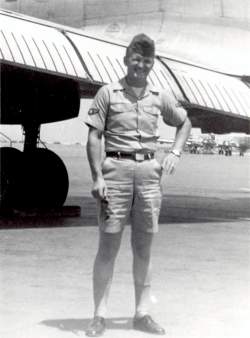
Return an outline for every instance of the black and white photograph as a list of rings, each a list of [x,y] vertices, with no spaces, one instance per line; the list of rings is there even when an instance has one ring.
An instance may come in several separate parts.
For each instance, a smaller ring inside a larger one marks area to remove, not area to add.
[[[0,337],[5,338],[68,338],[81,337],[142,338],[164,336],[170,338],[248,338],[250,334],[250,63],[250,2],[245,0],[73,0],[0,0],[0,61],[1,77],[0,152],[1,190],[0,215]]]

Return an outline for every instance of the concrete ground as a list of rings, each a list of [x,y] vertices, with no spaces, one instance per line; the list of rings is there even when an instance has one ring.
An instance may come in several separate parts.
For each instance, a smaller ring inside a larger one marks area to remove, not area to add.
[[[244,338],[250,335],[250,283],[249,245],[250,209],[249,203],[250,191],[249,173],[250,167],[250,157],[241,158],[237,156],[227,157],[215,155],[184,155],[176,173],[171,177],[163,176],[163,204],[160,219],[160,231],[155,237],[153,252],[154,276],[152,290],[150,315],[165,328],[167,338]],[[2,219],[0,242],[0,285],[0,338],[44,338],[83,337],[93,314],[92,287],[92,268],[98,242],[98,230],[95,215],[95,203],[90,194],[91,180],[84,147],[77,146],[56,148],[52,149],[60,154],[69,170],[70,182],[70,190],[66,205],[80,205],[82,209],[80,217],[55,218],[51,217],[21,217],[17,215],[10,219]],[[126,226],[121,247],[117,260],[109,301],[106,337],[137,338],[154,336],[132,330],[132,320],[134,312],[134,296],[132,274],[132,256],[130,246],[130,227]],[[159,158],[164,154],[160,152]]]

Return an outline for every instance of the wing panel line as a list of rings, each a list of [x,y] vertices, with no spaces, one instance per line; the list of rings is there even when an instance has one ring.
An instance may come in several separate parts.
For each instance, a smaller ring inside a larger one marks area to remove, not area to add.
[[[126,73],[125,73],[123,68],[120,63],[118,59],[116,59],[116,60],[120,67],[124,75],[125,77],[126,75]]]
[[[177,97],[172,87],[167,78],[162,70],[161,69],[161,73],[164,78],[168,84],[172,92],[176,99],[177,99]]]
[[[248,115],[246,111],[245,111],[244,107],[241,102],[238,98],[236,94],[233,90],[234,89],[231,89],[232,93],[235,97],[239,104],[242,108],[242,109],[244,112],[247,117]]]
[[[154,74],[158,80],[162,87],[163,89],[164,87],[157,74],[154,70],[153,68],[152,70]]]
[[[218,103],[222,110],[223,110],[223,108],[220,102],[220,101],[217,96],[210,84],[210,83],[207,82],[207,84],[211,90],[216,99],[217,99]]]
[[[75,68],[74,64],[71,59],[69,55],[67,50],[63,44],[63,47],[72,65],[75,72],[76,76],[78,76],[77,72]]]
[[[215,84],[215,86],[220,94],[221,94],[222,99],[223,98],[225,104],[226,102],[226,106],[227,106],[229,110],[227,111],[231,112],[231,110],[227,102],[224,97],[217,84]]]
[[[45,69],[48,69],[42,54],[39,47],[38,46],[34,38],[32,38],[33,41],[40,55],[45,67]]]
[[[62,58],[59,52],[58,51],[57,47],[56,46],[54,42],[53,45],[62,63],[65,70],[66,74],[68,74],[66,67]]]
[[[47,49],[49,55],[52,61],[56,71],[58,72],[58,70],[54,61],[54,59],[53,59],[49,49],[44,40],[42,40],[44,44],[46,49]]]
[[[227,91],[225,87],[223,87],[224,90],[232,103],[239,115],[241,115],[237,107],[233,101],[231,97]]]
[[[242,96],[242,97],[245,102],[250,109],[250,107],[248,103],[245,99],[241,92],[238,93]]]
[[[93,77],[89,71],[88,67],[87,67],[85,62],[81,54],[75,44],[71,37],[67,33],[66,31],[62,31],[62,33],[73,48],[73,49],[78,57],[79,61],[85,72],[85,75],[89,78],[92,83],[94,82]],[[77,72],[74,66],[75,71],[77,75],[78,76]],[[73,62],[71,60],[71,62],[73,66]],[[64,49],[66,50],[65,46]]]
[[[37,68],[37,65],[32,53],[25,38],[22,34],[22,36],[24,41],[27,47],[27,48],[29,51],[35,65]]]
[[[99,75],[99,77],[100,77],[102,82],[104,82],[104,81],[100,73],[98,68],[95,63],[90,53],[88,52],[87,52],[91,59]]]
[[[195,94],[189,84],[185,77],[185,76],[182,75],[180,78],[182,78],[190,90],[193,96],[196,101],[197,104],[199,104],[199,102]]]
[[[26,64],[26,62],[24,58],[23,54],[19,45],[18,44],[14,35],[13,32],[11,34],[14,40],[21,55],[23,60],[24,64]]]
[[[151,75],[150,77],[150,73],[148,76],[152,84],[155,85],[153,81]]]
[[[206,89],[203,83],[199,80],[200,83],[207,95],[207,96],[209,99],[214,109],[215,107],[213,101]]]
[[[112,79],[105,65],[104,64],[104,63],[100,57],[98,53],[97,56],[102,64],[109,78],[111,83],[112,83]]]
[[[38,47],[35,42],[33,38],[31,37],[26,36],[25,41],[27,45],[27,47],[30,51],[31,55],[33,56],[36,67],[42,69],[46,69],[45,63],[38,48]]]
[[[116,75],[119,81],[119,79],[120,79],[116,71],[116,70],[108,56],[107,57],[107,58]]]
[[[5,36],[3,31],[1,29],[1,32],[5,41],[11,55],[14,62],[16,62],[13,54],[7,40]]]
[[[191,80],[196,88],[201,97],[203,101],[205,106],[207,106],[207,105],[203,96],[200,91],[193,78],[191,78]]]

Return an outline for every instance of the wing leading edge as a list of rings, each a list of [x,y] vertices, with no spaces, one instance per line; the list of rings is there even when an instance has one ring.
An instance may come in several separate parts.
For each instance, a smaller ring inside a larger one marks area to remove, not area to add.
[[[105,83],[115,82],[127,73],[123,61],[126,46],[100,40],[85,36],[83,31],[70,28],[40,20],[1,11],[0,36],[1,48],[0,52],[2,79],[2,112],[1,123],[10,124],[23,124],[23,119],[32,117],[30,107],[28,116],[23,113],[26,108],[20,93],[20,88],[27,88],[28,97],[32,96],[35,101],[37,123],[48,123],[78,116],[79,108],[79,103],[76,98],[93,97],[98,89]],[[157,53],[154,67],[149,76],[149,81],[156,86],[168,89],[185,106],[194,127],[199,127],[204,132],[224,133],[233,132],[242,132],[249,133],[250,109],[250,88],[239,79],[166,58],[165,56]],[[71,88],[70,96],[74,96],[74,104],[67,95],[67,88]],[[49,103],[53,102],[53,109],[43,102],[49,98]],[[59,88],[64,94],[63,99],[55,88]],[[25,89],[21,92],[25,97]],[[58,103],[61,98],[63,104]],[[37,86],[38,90],[34,91]]]

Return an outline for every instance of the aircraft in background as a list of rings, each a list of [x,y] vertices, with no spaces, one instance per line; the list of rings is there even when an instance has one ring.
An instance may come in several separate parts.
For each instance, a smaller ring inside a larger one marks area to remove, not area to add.
[[[246,135],[240,134],[232,134],[227,135],[223,141],[223,136],[216,135],[212,133],[207,135],[203,134],[198,137],[194,137],[191,135],[186,144],[188,146],[190,153],[194,153],[213,154],[218,150],[218,154],[224,154],[227,156],[232,156],[233,149],[234,150],[238,151],[240,156],[244,156],[244,154],[250,147],[250,136],[245,134]]]
[[[203,147],[203,153],[208,154],[213,154],[217,146],[217,142],[215,140],[215,134],[213,133],[211,133],[207,135],[201,135],[200,138],[202,139]]]
[[[244,154],[250,147],[250,135],[238,134],[230,134],[225,137],[226,139],[222,136],[211,133],[209,134],[202,134],[199,136],[194,136],[191,134],[186,143],[186,151],[188,150],[192,154],[214,154],[218,149],[218,154],[224,154],[227,156],[232,156],[233,149],[234,150],[238,151],[240,156],[244,156]],[[157,140],[160,148],[162,145],[164,148],[165,144],[170,150],[174,142],[174,139],[165,139],[161,137]]]
[[[218,153],[222,155],[225,153],[225,156],[232,156],[232,152],[233,148],[232,142],[228,141],[223,141],[223,144],[221,145],[219,145],[219,151]]]
[[[194,136],[192,135],[191,134],[186,143],[186,144],[188,147],[189,152],[192,153],[196,154],[196,153],[200,152],[201,148],[203,151],[203,145],[204,147],[203,140],[201,137]]]
[[[244,155],[250,148],[250,136],[248,135],[235,135],[231,137],[233,138],[231,139],[223,140],[219,142],[219,154],[224,154],[227,156],[232,156],[232,154],[233,150],[234,150],[238,151],[240,156],[244,156]]]
[[[199,150],[204,147],[203,139],[202,138],[191,135],[188,139],[186,143],[186,150],[187,148],[190,153],[197,153],[198,151]],[[157,140],[158,144],[159,149],[162,145],[165,148],[171,149],[172,144],[173,146],[174,140],[175,139],[168,139],[160,138]]]
[[[69,182],[66,167],[58,156],[47,149],[37,148],[40,142],[40,129],[42,124],[78,117],[81,98],[93,98],[98,89],[104,84],[116,81],[126,74],[123,59],[127,43],[135,33],[135,24],[138,33],[142,30],[147,34],[146,27],[138,19],[138,15],[142,10],[141,1],[133,1],[136,17],[123,27],[123,18],[133,15],[133,8],[125,9],[131,13],[123,16],[120,6],[114,6],[112,13],[107,16],[108,24],[98,25],[100,16],[105,22],[104,5],[112,9],[113,0],[107,4],[102,1],[72,0],[35,0],[31,2],[27,0],[4,0],[1,5],[6,9],[14,9],[18,12],[46,18],[52,21],[57,21],[63,17],[63,23],[77,27],[84,26],[84,30],[42,20],[5,10],[1,10],[0,33],[1,52],[1,124],[19,124],[23,126],[24,136],[24,152],[11,148],[1,148],[1,200],[2,206],[53,208],[62,206],[66,200]],[[155,65],[149,76],[149,80],[152,84],[168,89],[186,109],[193,125],[205,133],[249,132],[250,110],[250,98],[249,75],[244,68],[230,76],[212,70],[207,65],[202,67],[189,54],[189,60],[166,54],[168,38],[161,42],[159,38],[171,33],[167,30],[159,32],[158,27],[148,25],[148,18],[147,25],[152,37],[157,34]],[[159,16],[168,11],[163,8],[168,5],[168,1],[161,1],[162,7],[155,11],[154,24]],[[98,37],[93,37],[91,26],[96,33],[100,33]],[[146,0],[147,8],[152,8],[152,2]],[[188,54],[192,48],[181,51]],[[96,20],[91,20],[91,10]],[[187,5],[183,2],[181,11]],[[175,12],[173,2],[171,11]],[[74,21],[80,15],[79,21]],[[243,60],[238,66],[244,64]],[[192,19],[197,22],[197,17]]]
[[[213,154],[217,144],[215,140],[215,135],[212,133],[207,135],[205,134],[199,136],[195,136],[191,135],[190,136],[187,141],[186,144],[190,153],[193,154],[199,153],[208,154]]]

